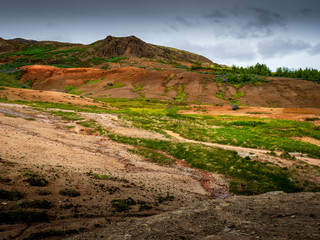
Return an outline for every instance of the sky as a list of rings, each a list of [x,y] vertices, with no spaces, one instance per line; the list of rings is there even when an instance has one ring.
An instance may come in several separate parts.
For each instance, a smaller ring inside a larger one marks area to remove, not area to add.
[[[10,0],[1,3],[0,18],[0,38],[9,39],[18,37],[37,40],[49,40],[88,44],[104,38],[109,35],[120,37],[133,35],[149,43],[181,49],[200,54],[220,64],[243,66],[255,65],[257,62],[266,64],[274,71],[277,67],[302,68],[310,67],[320,70],[320,0],[176,0],[82,0]]]

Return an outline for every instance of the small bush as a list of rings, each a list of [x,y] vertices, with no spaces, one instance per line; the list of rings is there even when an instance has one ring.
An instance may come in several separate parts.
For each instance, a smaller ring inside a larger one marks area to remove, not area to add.
[[[51,194],[51,192],[47,190],[37,190],[36,192],[37,194],[42,196],[46,196]]]
[[[136,205],[136,201],[130,197],[126,199],[116,199],[112,201],[112,207],[116,208],[115,209],[115,211],[120,212],[128,211],[128,210],[132,208],[129,206],[133,205]]]
[[[0,199],[4,199],[12,201],[16,201],[22,199],[24,196],[24,194],[18,191],[8,191],[1,189],[0,190]]]
[[[53,204],[50,202],[46,200],[34,200],[30,201],[25,201],[18,205],[21,206],[23,208],[34,208],[45,209],[49,209],[53,207]]]
[[[59,193],[60,194],[64,196],[75,197],[77,197],[81,195],[80,192],[77,191],[73,189],[71,189],[65,188],[67,189],[60,190]]]
[[[38,177],[31,177],[23,181],[30,183],[29,184],[32,186],[38,186],[42,187],[47,186],[49,182],[46,179]]]

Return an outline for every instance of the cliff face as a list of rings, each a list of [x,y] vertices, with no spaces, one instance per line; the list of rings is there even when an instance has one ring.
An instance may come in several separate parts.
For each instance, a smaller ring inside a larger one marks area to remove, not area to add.
[[[149,44],[134,36],[124,37],[115,37],[109,36],[104,39],[96,42],[97,48],[97,55],[101,57],[113,57],[117,56],[136,57],[141,57],[161,59],[175,60],[188,61],[197,61],[205,63],[212,63],[212,61],[200,55],[181,50],[160,46]]]

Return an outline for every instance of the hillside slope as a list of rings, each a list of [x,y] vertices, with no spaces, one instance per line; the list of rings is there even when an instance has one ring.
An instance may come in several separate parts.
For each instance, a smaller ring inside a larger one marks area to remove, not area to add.
[[[33,89],[66,92],[70,91],[70,87],[76,89],[76,93],[82,96],[89,96],[93,98],[105,98],[109,97],[120,98],[124,97],[129,98],[135,98],[143,96],[149,98],[156,98],[166,100],[176,100],[183,96],[183,101],[198,102],[221,105],[229,105],[236,102],[243,105],[267,107],[290,107],[319,108],[320,104],[320,85],[309,81],[284,78],[269,77],[269,82],[264,82],[256,85],[248,84],[237,88],[233,85],[217,83],[214,79],[214,75],[210,75],[176,69],[154,70],[144,69],[133,67],[125,67],[108,71],[100,69],[86,68],[66,69],[44,66],[29,66],[24,70],[21,80],[23,82],[31,82]]]

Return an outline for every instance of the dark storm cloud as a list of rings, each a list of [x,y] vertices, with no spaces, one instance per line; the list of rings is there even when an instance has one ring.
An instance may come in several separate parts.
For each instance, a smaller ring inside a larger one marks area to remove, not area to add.
[[[258,51],[263,57],[267,58],[278,57],[282,57],[299,52],[310,49],[311,45],[308,43],[304,41],[300,40],[292,41],[294,40],[272,39],[274,40],[261,41],[258,45]]]
[[[285,28],[285,25],[284,18],[277,13],[269,11],[270,10],[259,8],[251,8],[249,9],[253,14],[252,19],[248,20],[246,24],[242,26],[242,30],[238,35],[239,38],[252,37],[261,37],[273,34],[274,30],[277,28]]]
[[[304,8],[302,9],[301,9],[297,12],[300,14],[304,16],[309,16],[312,12],[312,10],[308,8]]]
[[[221,23],[221,21],[227,17],[227,15],[223,13],[218,9],[215,9],[208,14],[204,14],[204,17],[210,21],[216,23]]]
[[[183,26],[188,27],[193,27],[195,24],[192,22],[187,20],[183,17],[179,16],[176,16],[175,19],[177,22]]]
[[[311,56],[320,55],[320,42],[317,44],[308,51]]]

